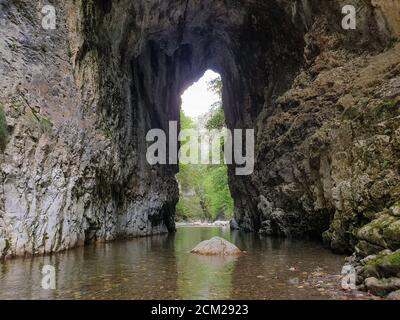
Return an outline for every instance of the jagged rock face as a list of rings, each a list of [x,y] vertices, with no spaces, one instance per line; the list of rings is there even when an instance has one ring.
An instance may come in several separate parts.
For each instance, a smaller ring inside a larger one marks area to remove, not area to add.
[[[379,212],[393,205],[399,193],[399,133],[397,115],[399,47],[391,40],[399,33],[398,11],[383,1],[367,1],[361,9],[357,31],[343,31],[340,26],[342,6],[350,1],[305,1],[284,0],[266,1],[164,0],[142,1],[54,1],[58,16],[57,30],[43,30],[40,26],[40,5],[21,0],[1,3],[6,26],[0,30],[1,46],[1,100],[7,119],[9,139],[1,158],[0,221],[0,251],[2,256],[59,251],[91,241],[111,240],[118,237],[146,235],[174,230],[174,207],[179,195],[174,176],[178,169],[176,165],[152,167],[146,161],[146,133],[153,128],[163,128],[168,134],[168,122],[179,118],[180,94],[208,68],[219,71],[224,83],[223,101],[228,128],[256,128],[256,165],[254,175],[236,178],[230,167],[230,188],[235,201],[235,218],[240,228],[267,234],[302,235],[322,235],[331,247],[339,251],[350,250],[357,244],[356,230],[374,219],[372,212]]]
[[[305,64],[287,91],[264,107],[257,120],[257,130],[256,170],[250,181],[255,189],[254,198],[258,197],[257,204],[261,225],[260,232],[266,234],[280,234],[288,236],[309,234],[317,236],[323,234],[324,241],[334,250],[340,252],[349,252],[366,240],[356,233],[360,227],[372,221],[396,203],[399,197],[399,142],[397,137],[399,130],[399,44],[385,45],[385,35],[398,31],[399,25],[395,25],[377,33],[380,37],[369,35],[362,21],[358,31],[359,36],[350,47],[346,34],[331,32],[324,28],[324,20],[317,20],[306,34]],[[363,17],[368,17],[376,30],[382,30],[381,15],[374,11],[368,15],[368,7],[364,7]],[[388,223],[396,242],[400,237],[397,227],[398,219],[394,218]],[[239,214],[238,218],[251,228],[252,219],[246,219],[247,214]],[[386,245],[382,248],[396,249],[396,245]],[[316,56],[308,57],[313,51],[317,52]],[[379,49],[380,44],[387,49]],[[371,247],[377,243],[370,242]]]

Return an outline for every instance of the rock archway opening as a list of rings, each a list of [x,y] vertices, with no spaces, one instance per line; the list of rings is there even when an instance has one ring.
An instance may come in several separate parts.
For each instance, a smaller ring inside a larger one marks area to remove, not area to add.
[[[107,241],[122,237],[151,235],[175,230],[175,207],[179,197],[177,151],[168,154],[168,164],[150,164],[145,156],[148,149],[147,133],[155,128],[177,136],[182,92],[210,69],[220,73],[223,82],[222,97],[225,121],[228,129],[254,129],[256,138],[254,172],[247,176],[235,176],[234,166],[228,165],[228,183],[234,203],[234,217],[238,228],[268,235],[300,236],[308,234],[320,235],[333,250],[350,253],[358,243],[360,250],[374,250],[384,244],[385,248],[398,249],[398,242],[384,235],[376,244],[374,220],[381,216],[394,228],[398,220],[387,215],[397,212],[399,189],[397,128],[398,105],[392,92],[397,92],[398,38],[398,5],[396,1],[364,1],[358,12],[357,30],[344,30],[341,25],[343,0],[322,1],[276,0],[251,0],[57,1],[57,29],[45,30],[31,9],[41,12],[41,1],[31,6],[27,0],[19,0],[2,5],[4,25],[1,35],[9,45],[0,47],[1,55],[5,57],[1,110],[2,121],[0,210],[0,256],[46,253],[64,250],[93,241]],[[369,141],[374,141],[375,152],[371,152]],[[177,123],[170,131],[170,121]],[[27,36],[14,38],[20,32]],[[172,139],[166,142],[170,151]]]
[[[24,67],[27,57],[35,57],[27,78],[14,73],[15,79],[5,75],[5,87],[14,88],[8,93],[15,101],[4,103],[10,137],[4,155],[7,163],[14,162],[13,153],[20,154],[19,146],[32,146],[31,155],[22,157],[4,171],[4,185],[0,192],[0,208],[5,212],[0,235],[5,254],[44,253],[67,249],[88,242],[162,233],[175,230],[174,217],[179,196],[177,151],[168,153],[168,164],[149,164],[146,155],[150,142],[145,139],[150,130],[162,129],[168,137],[179,132],[181,94],[209,69],[219,73],[223,82],[222,95],[224,117],[227,129],[255,129],[255,166],[252,175],[235,175],[236,163],[228,166],[228,182],[233,201],[234,218],[239,228],[268,235],[301,236],[307,234],[322,236],[333,249],[350,252],[357,242],[353,232],[368,220],[358,211],[371,206],[379,211],[396,203],[389,189],[372,195],[363,179],[364,173],[351,159],[358,151],[353,142],[364,133],[350,131],[341,120],[342,113],[361,99],[356,85],[360,72],[370,62],[354,63],[362,51],[373,55],[390,44],[393,29],[376,6],[367,5],[359,9],[369,18],[358,22],[357,33],[341,29],[341,0],[324,1],[270,0],[203,0],[105,1],[59,2],[60,14],[67,13],[55,31],[38,29],[45,40],[41,51],[37,44],[5,47],[7,55],[16,57]],[[32,132],[18,111],[10,105],[26,105],[38,123],[28,144],[21,132]],[[10,4],[6,10],[33,31],[32,21],[21,14],[26,6]],[[367,195],[355,203],[351,190],[363,189]],[[386,70],[394,69],[396,58],[383,59]],[[398,175],[388,175],[389,185],[398,186]],[[369,87],[373,81],[365,81],[365,87],[376,93],[378,89]],[[357,179],[350,179],[348,169],[357,172]],[[379,185],[379,177],[371,174],[369,179]],[[167,151],[171,150],[173,140],[167,139]],[[29,221],[37,221],[34,232]],[[169,122],[176,122],[176,128],[170,129]],[[396,105],[383,100],[382,106]],[[34,187],[22,190],[21,184]],[[385,11],[396,12],[390,5]],[[365,169],[374,165],[366,162]],[[397,127],[386,131],[397,132]],[[336,130],[334,135],[327,128]]]
[[[233,216],[233,201],[229,190],[227,168],[223,153],[224,142],[223,134],[226,127],[222,99],[223,82],[220,74],[208,69],[200,79],[187,88],[182,95],[182,102],[180,114],[180,134],[182,138],[179,159],[179,172],[176,176],[179,186],[179,201],[176,208],[176,221],[192,222],[196,221],[211,222],[225,220],[230,220]]]
[[[273,99],[289,87],[296,72],[302,64],[304,44],[301,28],[295,27],[293,17],[289,16],[283,8],[273,3],[265,5],[258,2],[243,2],[243,5],[230,5],[220,2],[208,2],[209,7],[202,2],[189,1],[186,8],[177,19],[176,12],[167,10],[162,14],[178,21],[176,25],[162,19],[155,25],[151,25],[142,36],[141,45],[134,50],[127,47],[123,57],[130,57],[132,84],[132,103],[135,138],[141,171],[152,174],[152,182],[159,180],[166,184],[158,183],[151,188],[155,189],[160,200],[164,205],[154,221],[159,224],[174,225],[171,221],[179,193],[175,177],[179,170],[177,163],[171,163],[167,166],[151,167],[146,163],[145,157],[147,144],[143,143],[145,133],[154,128],[161,128],[171,137],[169,123],[173,121],[180,122],[180,103],[182,93],[209,69],[219,73],[224,84],[222,90],[223,113],[227,129],[257,129],[256,122],[261,113],[273,113]],[[228,165],[229,190],[233,198],[235,218],[241,228],[251,231],[258,231],[262,226],[262,216],[259,204],[259,190],[251,176],[236,176],[233,166]],[[168,150],[172,149],[168,141]]]

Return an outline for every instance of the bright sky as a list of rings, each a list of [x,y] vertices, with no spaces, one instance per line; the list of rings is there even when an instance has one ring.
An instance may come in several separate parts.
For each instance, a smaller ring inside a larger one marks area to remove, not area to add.
[[[192,118],[197,117],[209,111],[213,103],[218,100],[218,96],[208,90],[207,86],[207,82],[214,79],[220,75],[208,69],[203,76],[199,80],[186,90],[182,96],[182,108],[185,114],[186,115]]]

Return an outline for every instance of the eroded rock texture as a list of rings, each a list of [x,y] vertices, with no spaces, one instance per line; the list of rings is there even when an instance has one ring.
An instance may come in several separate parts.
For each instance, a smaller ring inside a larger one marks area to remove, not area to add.
[[[174,208],[178,195],[175,165],[152,167],[146,163],[146,132],[153,127],[168,130],[168,122],[179,118],[180,94],[208,68],[219,71],[224,83],[223,99],[228,128],[256,128],[256,167],[252,176],[235,177],[230,169],[230,188],[235,201],[235,219],[240,228],[269,235],[303,236],[308,235],[321,237],[333,249],[340,252],[380,249],[399,244],[398,214],[388,213],[400,197],[399,130],[400,48],[396,38],[400,32],[398,3],[394,1],[358,1],[274,0],[269,1],[175,0],[130,1],[126,0],[52,1],[57,10],[57,30],[41,29],[41,1],[0,1],[2,19],[6,22],[0,29],[1,104],[6,116],[8,136],[1,158],[0,219],[0,251],[2,256],[43,253],[67,249],[87,242],[112,240],[118,237],[146,235],[174,230]],[[358,9],[357,31],[344,31],[341,26],[343,4],[355,4]],[[378,239],[374,235],[375,219],[385,219],[393,232]]]

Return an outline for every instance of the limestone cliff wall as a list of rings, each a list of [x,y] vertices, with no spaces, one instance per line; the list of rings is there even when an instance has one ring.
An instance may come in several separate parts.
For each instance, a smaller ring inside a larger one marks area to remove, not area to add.
[[[174,230],[174,208],[178,195],[175,176],[177,165],[152,167],[147,164],[145,135],[150,128],[168,129],[168,121],[179,119],[180,93],[208,68],[221,72],[224,83],[223,99],[228,128],[256,128],[256,166],[253,176],[235,177],[230,167],[230,188],[235,201],[235,218],[240,228],[264,234],[294,236],[322,236],[330,247],[338,251],[370,250],[398,246],[386,238],[377,240],[364,229],[382,213],[392,216],[399,198],[399,126],[398,115],[399,75],[398,14],[396,1],[325,1],[309,0],[241,1],[189,0],[115,1],[109,0],[53,1],[57,11],[57,30],[44,30],[41,26],[41,1],[14,0],[0,3],[4,27],[0,28],[1,78],[0,102],[4,111],[8,136],[0,160],[0,251],[2,256],[45,253],[62,250],[93,241],[106,241],[121,237],[146,235]],[[341,9],[344,4],[354,4],[358,9],[357,30],[344,31],[341,27]]]
[[[388,27],[391,31],[394,37],[400,37],[400,3],[395,0],[373,0],[371,2],[372,6],[376,8],[377,12],[386,22]]]
[[[67,249],[93,241],[107,241],[119,237],[140,236],[166,232],[174,230],[173,213],[178,194],[177,183],[168,172],[147,168],[140,145],[144,143],[145,123],[135,130],[135,112],[127,89],[133,81],[116,67],[118,60],[110,56],[101,60],[107,47],[97,48],[92,47],[93,37],[102,37],[89,28],[95,27],[90,23],[101,23],[94,18],[104,9],[91,2],[84,1],[75,3],[60,1],[54,3],[57,14],[57,27],[54,31],[41,28],[41,9],[45,3],[26,1],[1,2],[1,17],[5,23],[0,29],[1,75],[0,103],[6,117],[7,143],[0,156],[1,172],[0,203],[0,256],[48,253]],[[114,108],[113,113],[102,108],[107,103]]]
[[[384,9],[375,3],[364,2],[359,9],[356,31],[340,31],[341,15],[335,15],[336,9],[347,3],[340,1],[316,8],[312,1],[305,1],[292,12],[300,15],[296,21],[303,21],[305,29],[304,63],[289,90],[265,103],[255,122],[257,131],[256,164],[255,174],[233,187],[233,193],[239,193],[236,197],[236,218],[240,227],[269,235],[302,236],[306,234],[317,237],[322,234],[325,242],[334,250],[340,252],[350,252],[355,249],[367,254],[387,248],[396,249],[399,238],[398,231],[391,233],[391,238],[385,242],[374,239],[374,229],[367,234],[357,232],[361,226],[366,225],[385,212],[393,212],[399,197],[398,145],[399,117],[399,46],[396,42],[398,11],[388,12],[389,5]],[[391,229],[396,229],[398,220],[394,219]]]

